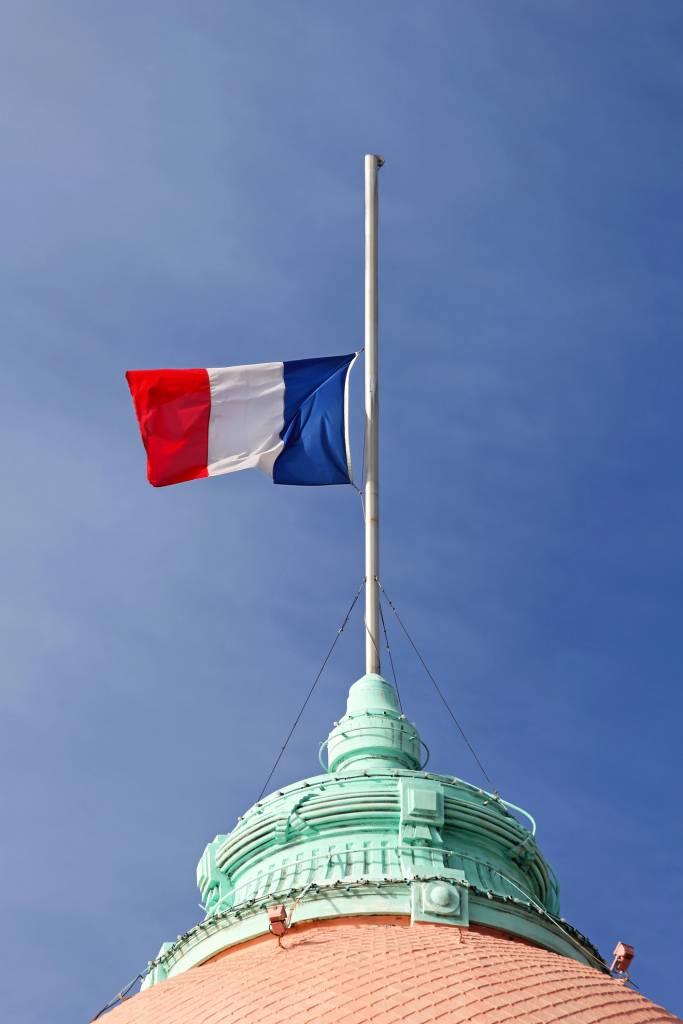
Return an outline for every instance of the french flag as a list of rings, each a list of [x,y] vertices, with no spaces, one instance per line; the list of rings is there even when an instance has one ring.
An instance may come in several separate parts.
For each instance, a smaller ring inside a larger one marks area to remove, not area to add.
[[[358,353],[339,356],[208,369],[129,370],[126,374],[146,452],[149,482],[156,487],[258,467],[279,484],[310,485],[349,484],[352,478],[348,430],[348,377]]]

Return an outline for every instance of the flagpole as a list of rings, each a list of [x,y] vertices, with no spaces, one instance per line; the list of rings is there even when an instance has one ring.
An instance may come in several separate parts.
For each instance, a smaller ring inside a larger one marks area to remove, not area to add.
[[[366,673],[380,674],[379,542],[379,459],[378,445],[379,411],[378,348],[378,199],[377,172],[384,162],[380,156],[370,154],[365,156],[365,463],[363,487],[365,518],[365,603]]]

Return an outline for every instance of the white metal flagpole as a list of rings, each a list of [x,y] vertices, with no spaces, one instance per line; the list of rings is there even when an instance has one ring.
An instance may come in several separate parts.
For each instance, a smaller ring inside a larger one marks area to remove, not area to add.
[[[384,162],[378,155],[365,155],[365,459],[364,484],[365,534],[365,603],[366,673],[380,674],[379,542],[379,469],[378,446],[379,411],[378,362],[378,198],[377,172]]]

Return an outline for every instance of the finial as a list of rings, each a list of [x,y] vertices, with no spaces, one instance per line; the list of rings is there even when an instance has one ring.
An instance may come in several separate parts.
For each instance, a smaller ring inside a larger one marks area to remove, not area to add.
[[[328,771],[337,773],[369,769],[379,770],[390,768],[420,769],[420,737],[415,728],[401,714],[393,687],[378,674],[370,673],[360,678],[350,687],[346,714],[332,730],[326,742],[328,755]]]

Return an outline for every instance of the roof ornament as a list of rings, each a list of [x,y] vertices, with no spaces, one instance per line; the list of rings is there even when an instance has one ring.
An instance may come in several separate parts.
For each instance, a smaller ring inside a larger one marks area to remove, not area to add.
[[[350,687],[346,714],[333,728],[328,737],[321,746],[320,755],[322,767],[329,773],[342,773],[392,768],[414,770],[422,770],[427,763],[421,756],[421,745],[428,752],[415,726],[407,721],[399,709],[394,688],[378,674],[372,673],[362,677]],[[322,753],[327,746],[328,765],[322,761]]]

